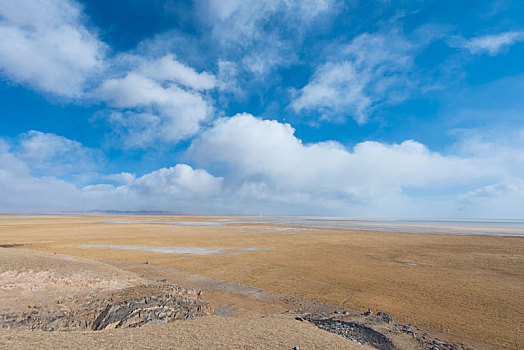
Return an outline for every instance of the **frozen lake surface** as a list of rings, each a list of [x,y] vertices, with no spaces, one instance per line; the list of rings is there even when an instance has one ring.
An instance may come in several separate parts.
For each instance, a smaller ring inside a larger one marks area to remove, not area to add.
[[[331,229],[357,231],[364,230],[369,231],[392,232],[438,234],[477,235],[503,236],[524,237],[524,220],[438,220],[432,219],[428,220],[422,219],[350,219],[328,218],[298,217],[278,217],[276,218],[245,218],[235,219],[236,222],[281,225],[285,227],[290,227],[316,229]]]
[[[109,221],[103,223],[116,224],[141,224],[187,226],[220,226],[240,229],[257,233],[292,233],[307,232],[307,230],[330,230],[367,231],[438,234],[473,235],[502,236],[524,237],[524,220],[468,220],[404,219],[353,219],[331,218],[299,217],[252,217],[250,218],[242,218],[220,219],[205,221]]]

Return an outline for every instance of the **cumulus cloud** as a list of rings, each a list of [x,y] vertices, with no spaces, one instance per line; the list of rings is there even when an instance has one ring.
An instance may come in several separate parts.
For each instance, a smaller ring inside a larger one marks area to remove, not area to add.
[[[470,163],[459,158],[445,156],[429,151],[424,145],[412,140],[390,145],[371,141],[359,143],[351,151],[334,141],[305,144],[293,134],[295,130],[289,125],[272,120],[262,120],[246,114],[218,120],[213,128],[203,133],[190,147],[189,153],[203,164],[221,163],[231,170],[231,176],[246,180],[262,180],[275,186],[280,190],[298,189],[315,191],[317,189],[353,195],[352,188],[385,188],[391,186],[401,187],[406,185],[421,186],[449,179],[453,174],[462,173],[464,178],[481,176],[485,174],[475,174],[476,168]]]
[[[96,170],[104,160],[103,154],[98,150],[87,148],[78,142],[50,133],[44,133],[32,130],[26,133],[21,134],[14,148],[16,156],[30,165],[33,173],[38,173],[57,176],[68,174],[79,174]]]
[[[199,130],[201,124],[211,116],[213,109],[210,99],[206,97],[206,92],[219,86],[214,75],[207,72],[198,72],[191,67],[177,60],[174,55],[168,54],[159,58],[150,58],[128,54],[121,54],[110,59],[104,55],[106,47],[83,23],[82,7],[75,0],[21,0],[17,1],[3,1],[0,9],[0,72],[10,80],[57,96],[80,99],[85,102],[104,102],[113,110],[105,114],[112,130],[113,146],[128,148],[141,148],[164,143],[171,144],[193,135]]]
[[[124,173],[125,184],[117,186],[106,184],[101,184],[86,186],[80,190],[82,197],[86,198],[92,208],[101,209],[136,210],[172,210],[176,211],[204,213],[206,209],[212,208],[214,198],[221,192],[222,178],[213,176],[203,169],[194,169],[190,166],[185,164],[178,164],[172,167],[159,169],[139,177]]]
[[[105,114],[112,130],[113,145],[126,148],[142,148],[157,144],[171,144],[193,135],[199,130],[201,124],[211,116],[213,110],[212,103],[206,95],[207,91],[217,88],[219,84],[214,75],[207,72],[198,72],[191,67],[177,60],[174,55],[168,54],[159,58],[150,58],[128,54],[121,54],[109,59],[104,54],[106,47],[83,23],[82,7],[74,0],[3,1],[0,11],[0,72],[11,81],[27,85],[34,89],[62,97],[79,99],[90,102],[104,102],[113,110]],[[105,80],[99,72],[106,74]],[[108,77],[111,71],[115,76]]]
[[[290,125],[273,120],[264,120],[248,114],[242,114],[232,117],[218,119],[212,126],[193,141],[185,158],[196,165],[177,164],[141,175],[126,173],[100,175],[87,186],[46,174],[36,174],[33,169],[43,163],[0,140],[0,211],[31,210],[162,210],[186,213],[229,214],[362,216],[367,217],[483,217],[516,218],[521,217],[520,203],[524,200],[524,171],[523,167],[524,141],[520,131],[507,135],[507,144],[492,144],[491,140],[473,135],[465,138],[455,149],[454,156],[432,151],[419,142],[412,140],[391,144],[372,141],[362,142],[348,148],[334,141],[306,143],[299,139]],[[48,138],[50,143],[69,145],[74,155],[79,145],[65,141],[55,135]],[[62,160],[48,156],[47,169],[52,169],[54,162],[60,167]]]
[[[119,184],[131,184],[136,179],[136,175],[132,173],[126,172],[122,172],[122,173],[106,175],[104,178],[115,182]]]
[[[226,187],[235,188],[236,203],[249,203],[251,209],[263,213],[277,214],[318,213],[335,215],[394,216],[413,216],[428,215],[428,210],[432,210],[434,216],[459,216],[465,213],[475,216],[475,202],[457,201],[464,188],[481,188],[489,184],[506,184],[514,182],[523,175],[516,169],[508,175],[507,167],[497,162],[496,157],[484,156],[443,155],[432,151],[419,142],[408,140],[398,144],[387,144],[369,141],[359,143],[350,150],[335,142],[325,142],[305,144],[294,135],[294,129],[289,125],[270,120],[264,120],[246,114],[218,120],[213,128],[202,134],[190,147],[189,154],[202,166],[215,167],[227,172],[224,180]],[[521,153],[521,148],[510,153],[514,155]],[[412,194],[417,192],[425,195]]]
[[[64,97],[78,97],[83,93],[87,79],[102,69],[105,46],[85,26],[82,22],[82,9],[75,1],[63,0],[18,0],[16,1],[3,1],[0,10],[0,72],[9,79],[15,82],[28,85],[38,90]]]
[[[108,122],[113,128],[124,148],[138,148],[152,146],[155,142],[170,143],[175,143],[196,133],[200,128],[201,123],[208,119],[212,113],[212,104],[203,93],[203,91],[215,88],[217,83],[214,76],[206,72],[198,73],[193,69],[177,61],[172,54],[159,59],[151,60],[139,59],[139,64],[120,78],[106,79],[93,93],[94,97],[105,102],[111,107],[116,109],[108,116]]]
[[[4,140],[0,139],[0,211],[5,212],[27,211],[96,210],[112,209],[121,210],[177,210],[187,212],[200,212],[212,208],[210,204],[221,190],[222,178],[213,176],[203,169],[196,169],[184,164],[178,164],[172,167],[159,169],[141,176],[129,173],[112,174],[98,177],[101,182],[86,186],[72,181],[66,181],[54,175],[57,167],[63,170],[59,175],[64,175],[68,169],[73,175],[77,170],[74,166],[78,164],[72,160],[68,164],[67,159],[75,155],[83,156],[80,144],[59,136],[42,134],[33,136],[39,138],[40,145],[47,151],[60,143],[70,148],[70,153],[64,150],[60,152],[66,159],[61,159],[53,152],[45,151],[43,156],[36,159],[30,156],[32,152],[24,152],[24,147],[11,146]],[[119,183],[115,185],[103,182],[103,178]],[[45,170],[44,174],[36,172],[35,170]],[[44,161],[46,168],[42,168]],[[50,141],[48,145],[44,140]]]
[[[476,37],[469,39],[456,39],[452,46],[457,46],[462,47],[468,50],[473,54],[480,54],[487,53],[492,56],[496,55],[501,52],[505,48],[511,46],[519,42],[524,41],[524,31],[514,31],[510,32],[506,32],[493,35],[488,35]]]
[[[375,107],[380,104],[389,104],[401,102],[409,95],[409,87],[414,83],[410,80],[409,71],[413,64],[412,57],[414,46],[403,37],[393,34],[362,34],[355,38],[348,44],[338,48],[339,53],[332,59],[318,67],[307,85],[299,90],[291,104],[292,108],[297,112],[309,111],[319,113],[323,119],[340,121],[347,117],[352,117],[359,123],[365,123]]]
[[[219,193],[222,179],[213,176],[203,169],[194,169],[190,166],[185,164],[179,164],[170,168],[163,168],[142,176],[135,180],[131,185],[136,191],[150,195],[162,196],[167,195],[182,197],[186,199],[195,196],[211,197]]]

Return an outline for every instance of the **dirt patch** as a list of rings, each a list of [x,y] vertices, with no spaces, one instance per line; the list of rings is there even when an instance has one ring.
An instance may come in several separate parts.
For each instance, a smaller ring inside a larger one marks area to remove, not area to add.
[[[22,247],[26,244],[14,243],[9,243],[7,244],[0,244],[0,248],[15,248]]]
[[[119,290],[146,283],[143,279],[133,273],[127,272],[102,263],[90,260],[55,254],[50,254],[20,249],[0,248],[0,297],[2,301],[2,307],[15,311],[25,312],[30,307],[52,303],[56,304],[58,300],[69,298],[79,300],[98,293]]]
[[[196,290],[183,288],[173,284],[156,282],[142,279],[136,275],[99,262],[59,255],[22,250],[2,249],[0,253],[0,296],[3,308],[0,312],[0,328],[16,328],[39,329],[49,331],[59,330],[63,331],[128,327],[138,327],[147,324],[169,322],[180,319],[185,319],[209,314],[210,308]]]

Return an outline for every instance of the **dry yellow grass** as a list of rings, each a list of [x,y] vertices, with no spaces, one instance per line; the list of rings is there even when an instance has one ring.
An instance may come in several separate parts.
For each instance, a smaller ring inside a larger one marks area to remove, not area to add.
[[[115,329],[98,331],[78,332],[10,331],[0,330],[0,348],[11,349],[171,349],[277,349],[289,350],[297,345],[301,350],[316,349],[354,349],[371,350],[372,348],[349,341],[337,335],[320,330],[308,322],[298,322],[289,317],[245,318],[247,319],[211,316],[201,318],[138,328]]]
[[[92,216],[62,219],[3,216],[0,220],[0,244],[16,243],[30,244],[24,248],[90,258],[145,262],[181,269],[190,272],[323,302],[359,310],[386,311],[402,322],[410,323],[467,338],[479,339],[499,347],[524,348],[524,238],[359,232],[332,230],[254,230],[255,224],[213,226],[121,225],[102,223],[109,220],[136,221],[186,220],[195,221],[204,218]],[[120,244],[125,245],[270,248],[271,251],[236,252],[236,255],[206,255],[202,256],[163,254],[133,250],[120,250],[96,248],[80,248],[77,244]],[[420,266],[406,265],[410,262]]]
[[[100,331],[47,332],[25,328],[0,329],[0,349],[156,349],[160,348],[193,349],[211,348],[216,349],[290,349],[297,345],[302,349],[372,349],[319,329],[310,323],[296,321],[292,315],[267,317],[204,317],[165,324],[158,324],[137,328],[108,329]],[[68,256],[20,249],[0,249],[0,298],[3,311],[25,314],[32,310],[38,310],[40,315],[50,312],[55,315],[67,313],[76,310],[80,312],[75,315],[82,317],[90,310],[82,310],[82,302],[86,297],[101,296],[106,292],[117,291],[129,286],[142,285],[142,291],[140,287],[127,290],[119,297],[126,299],[137,293],[154,292],[154,288],[144,288],[142,283],[148,283],[134,274],[96,261]],[[62,300],[58,305],[56,300]]]

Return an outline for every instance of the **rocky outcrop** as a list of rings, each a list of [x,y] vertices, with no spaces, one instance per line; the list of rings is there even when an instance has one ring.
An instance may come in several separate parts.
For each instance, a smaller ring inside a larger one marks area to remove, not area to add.
[[[6,310],[0,314],[0,328],[15,328],[38,329],[50,331],[97,330],[112,328],[140,327],[148,324],[162,323],[208,315],[211,311],[209,304],[203,300],[201,293],[195,290],[182,288],[173,284],[164,283],[160,284],[151,284],[128,288],[108,294],[97,294],[59,298],[53,304],[28,306],[27,312],[10,312]]]
[[[384,350],[394,350],[395,346],[385,335],[378,332],[371,328],[355,322],[347,322],[343,320],[330,317],[329,318],[312,316],[307,316],[301,319],[309,321],[316,325],[320,329],[343,336],[345,338],[358,343],[362,345],[366,344],[370,345],[374,348]]]
[[[178,298],[172,295],[161,295],[157,296],[150,296],[139,299],[125,301],[120,303],[108,305],[102,313],[97,317],[92,326],[92,330],[100,330],[108,328],[115,328],[138,327],[149,324],[170,322],[176,320],[184,319],[208,315],[205,311],[205,305],[192,298]]]
[[[375,315],[369,310],[362,314],[352,314],[345,311],[341,312],[337,311],[330,313],[302,313],[294,318],[297,320],[304,322],[308,321],[314,324],[318,328],[341,336],[349,340],[363,345],[367,345],[375,349],[384,350],[394,350],[408,348],[414,348],[428,350],[462,350],[467,349],[466,347],[445,342],[430,336],[413,326],[408,324],[404,325],[395,323],[393,317],[383,312],[379,312]],[[405,345],[410,343],[410,347]]]

